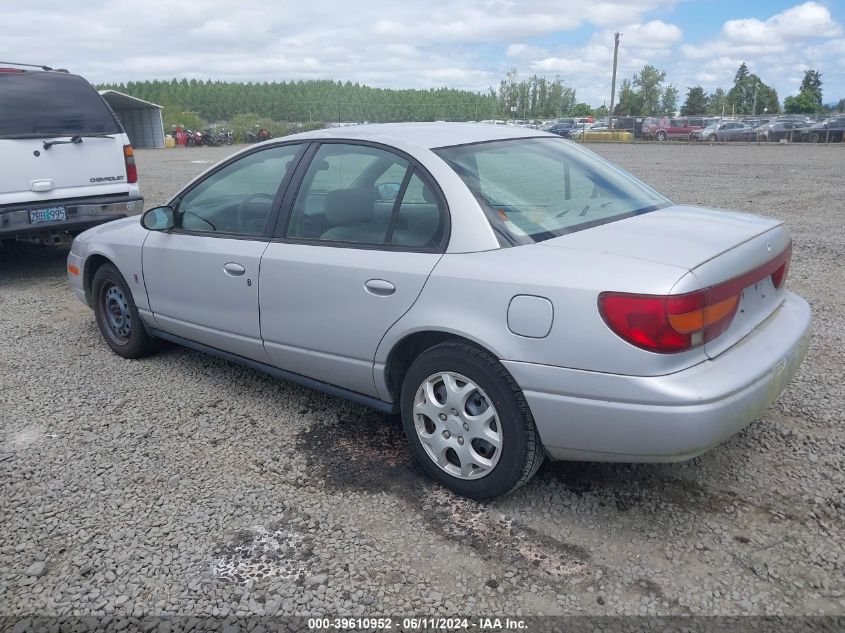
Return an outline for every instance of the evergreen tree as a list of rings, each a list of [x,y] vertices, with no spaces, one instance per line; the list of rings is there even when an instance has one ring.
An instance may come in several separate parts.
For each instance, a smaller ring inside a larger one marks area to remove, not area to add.
[[[707,102],[706,113],[709,115],[714,115],[721,116],[730,111],[727,100],[727,95],[722,88],[717,88],[715,92],[708,97]]]
[[[780,111],[779,104],[776,91],[767,85],[756,75],[750,72],[747,66],[743,61],[735,75],[734,85],[727,94],[727,112],[731,114],[761,114],[765,108],[772,114]]]
[[[637,115],[641,114],[641,103],[639,95],[633,89],[631,80],[627,79],[623,79],[620,84],[619,96],[618,101],[614,107],[613,116],[624,116]]]
[[[689,87],[685,101],[680,110],[680,115],[698,115],[706,113],[708,109],[708,96],[701,86]]]
[[[805,71],[800,90],[801,93],[807,93],[813,97],[816,104],[817,109],[821,110],[823,101],[822,90],[822,84],[821,75],[817,70],[809,69]]]
[[[665,115],[673,116],[677,113],[678,91],[676,87],[670,84],[670,85],[666,87],[661,98],[660,112]]]

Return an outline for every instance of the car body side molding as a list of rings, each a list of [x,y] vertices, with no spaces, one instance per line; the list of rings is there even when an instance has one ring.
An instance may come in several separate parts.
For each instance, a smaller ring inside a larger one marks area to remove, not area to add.
[[[298,374],[281,369],[277,367],[247,358],[178,336],[156,328],[147,328],[152,335],[179,345],[257,370],[279,379],[283,379],[326,394],[349,400],[387,414],[398,414],[397,404],[388,402]]]

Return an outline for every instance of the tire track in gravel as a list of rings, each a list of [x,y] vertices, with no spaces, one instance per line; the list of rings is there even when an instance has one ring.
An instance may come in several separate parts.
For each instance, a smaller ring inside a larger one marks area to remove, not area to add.
[[[299,434],[298,448],[307,452],[316,464],[326,486],[335,490],[379,493],[387,492],[398,497],[421,517],[427,529],[472,549],[486,560],[495,560],[506,569],[516,566],[533,574],[539,573],[548,583],[568,586],[570,580],[584,577],[595,568],[588,551],[577,545],[564,542],[539,532],[505,513],[497,512],[487,504],[458,497],[433,483],[413,458],[408,448],[401,423],[396,417],[364,412],[359,416],[345,415],[337,424],[319,424]]]

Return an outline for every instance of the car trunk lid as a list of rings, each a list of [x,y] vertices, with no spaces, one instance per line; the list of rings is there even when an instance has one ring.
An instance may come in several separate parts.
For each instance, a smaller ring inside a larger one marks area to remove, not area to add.
[[[730,282],[739,290],[739,302],[734,316],[725,332],[705,343],[705,351],[709,358],[714,358],[742,339],[774,312],[783,301],[785,292],[782,279],[779,285],[775,286],[777,271],[783,263],[788,268],[791,251],[791,237],[784,225],[778,225],[763,233],[742,243],[695,268],[691,271],[703,289]]]
[[[743,285],[738,290],[739,300],[735,316],[727,329],[704,345],[704,351],[710,359],[720,354],[740,340],[770,315],[783,301],[784,287],[776,288],[769,270],[783,253],[788,261],[791,238],[783,222],[743,213],[673,205],[667,208],[599,226],[542,242],[546,246],[605,253],[677,266],[690,271],[688,278],[673,289],[673,294],[706,289],[733,281]]]

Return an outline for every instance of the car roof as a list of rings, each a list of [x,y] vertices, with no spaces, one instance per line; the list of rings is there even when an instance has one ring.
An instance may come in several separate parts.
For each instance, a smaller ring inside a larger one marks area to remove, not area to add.
[[[555,135],[529,128],[481,123],[399,123],[358,125],[324,129],[287,136],[284,140],[312,139],[340,139],[379,142],[391,145],[411,145],[426,149],[490,141],[532,137],[547,137],[556,138]]]

